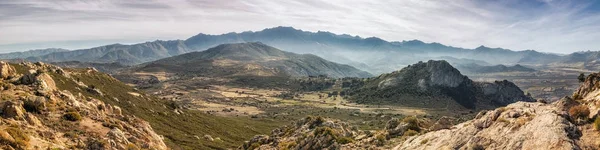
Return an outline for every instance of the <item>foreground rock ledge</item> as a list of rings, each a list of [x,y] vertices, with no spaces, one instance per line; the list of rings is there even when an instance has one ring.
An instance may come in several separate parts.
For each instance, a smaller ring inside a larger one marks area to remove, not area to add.
[[[576,144],[575,139],[581,135],[576,126],[567,119],[568,115],[553,104],[536,103],[526,102],[518,102],[504,107],[478,114],[475,119],[456,125],[451,128],[427,133],[423,135],[409,138],[403,143],[398,145],[393,149],[402,150],[435,149],[540,149],[569,149],[580,149]]]

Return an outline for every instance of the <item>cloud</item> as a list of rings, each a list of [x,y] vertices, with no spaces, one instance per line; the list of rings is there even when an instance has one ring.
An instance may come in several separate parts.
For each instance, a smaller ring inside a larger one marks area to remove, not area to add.
[[[158,39],[183,39],[199,33],[217,34],[261,29],[277,26],[290,26],[309,31],[328,31],[368,37],[374,36],[393,41],[418,39],[428,42],[438,42],[443,44],[461,47],[472,48],[482,45],[520,50],[525,49],[562,53],[584,50],[599,50],[600,29],[600,3],[590,0],[575,1],[565,0],[447,0],[431,1],[415,0],[393,1],[337,0],[288,0],[284,1],[262,0],[233,0],[225,1],[203,0],[171,0],[167,1],[153,0],[126,1],[114,0],[57,0],[53,1],[27,0],[12,2],[0,0],[0,51],[9,51],[48,47],[83,48],[119,41],[134,43]],[[78,41],[88,44],[72,44]]]

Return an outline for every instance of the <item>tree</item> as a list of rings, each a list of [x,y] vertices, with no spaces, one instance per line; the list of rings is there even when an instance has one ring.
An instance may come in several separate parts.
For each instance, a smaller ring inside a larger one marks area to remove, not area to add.
[[[578,77],[579,82],[584,82],[585,80],[585,74],[583,73],[581,73]]]

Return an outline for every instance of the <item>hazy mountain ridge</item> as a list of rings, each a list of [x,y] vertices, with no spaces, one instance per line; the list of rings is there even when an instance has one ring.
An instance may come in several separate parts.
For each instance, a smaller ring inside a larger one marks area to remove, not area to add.
[[[448,46],[437,43],[426,43],[416,40],[397,42],[389,42],[376,37],[364,38],[357,36],[339,35],[328,32],[309,32],[300,30],[290,27],[276,27],[254,32],[231,33],[219,35],[211,35],[201,34],[191,37],[185,41],[188,46],[200,49],[228,42],[248,42],[259,41],[287,51],[298,53],[311,53],[332,61],[348,64],[366,64],[368,68],[363,67],[359,68],[374,73],[390,72],[398,69],[403,66],[421,61],[428,60],[435,57],[441,57],[466,58],[483,61],[494,64],[515,64],[529,57],[550,57],[554,54],[546,54],[531,50],[521,51],[514,51],[498,48],[492,48],[481,46],[475,49],[467,49]]]
[[[191,51],[180,39],[175,41],[156,41],[137,44],[129,45],[115,44],[86,49],[62,52],[58,52],[36,57],[30,57],[26,60],[33,61],[55,62],[68,61],[92,62],[101,63],[111,63],[116,62],[128,65],[138,64],[163,58],[181,54]]]
[[[455,67],[465,73],[477,74],[482,73],[488,73],[507,72],[535,72],[536,70],[517,64],[513,66],[500,65],[486,66],[481,65],[473,63],[469,63],[471,64],[460,64]]]
[[[20,52],[13,52],[0,54],[0,59],[13,59],[22,58],[35,57],[50,54],[50,53],[63,52],[70,51],[66,49],[56,48],[48,48],[46,49],[41,49],[31,50]]]
[[[512,65],[519,64],[535,66],[544,66],[548,65],[559,66],[566,64],[570,67],[597,68],[599,64],[595,63],[596,57],[590,56],[583,60],[574,58],[581,58],[581,54],[577,53],[562,56],[557,54],[539,52],[532,50],[515,51],[501,48],[491,48],[483,46],[471,49],[448,46],[438,43],[426,43],[418,40],[400,41],[388,41],[375,37],[366,38],[322,31],[314,32],[305,31],[289,27],[275,27],[257,31],[249,31],[238,33],[230,33],[218,35],[211,35],[200,33],[185,40],[163,41],[156,41],[130,45],[115,44],[93,48],[64,52],[57,52],[41,56],[27,58],[27,60],[52,62],[71,61],[106,63],[118,62],[122,64],[131,65],[139,64],[194,51],[200,51],[223,44],[230,43],[261,42],[285,51],[301,54],[312,54],[333,62],[351,65],[374,74],[390,72],[420,61],[442,58],[451,59],[469,59],[484,62],[491,65]]]

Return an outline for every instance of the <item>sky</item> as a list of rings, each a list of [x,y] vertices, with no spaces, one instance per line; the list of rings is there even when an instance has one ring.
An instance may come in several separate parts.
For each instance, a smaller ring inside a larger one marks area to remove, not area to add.
[[[221,34],[231,32],[257,31],[278,26],[288,26],[307,31],[328,31],[339,34],[357,35],[363,37],[377,37],[390,41],[399,41],[416,39],[427,42],[436,42],[456,47],[473,48],[483,45],[490,47],[500,47],[515,50],[533,50],[555,53],[569,53],[577,51],[600,50],[600,1],[592,0],[139,0],[10,0],[0,0],[0,53],[45,48],[55,48],[78,49],[117,43],[128,44],[138,43],[147,41],[185,39],[199,33],[212,34]]]

